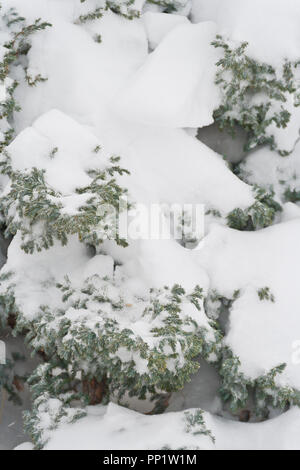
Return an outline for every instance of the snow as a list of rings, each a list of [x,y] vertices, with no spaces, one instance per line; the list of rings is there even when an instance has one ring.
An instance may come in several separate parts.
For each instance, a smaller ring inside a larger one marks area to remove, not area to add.
[[[299,61],[300,34],[298,26],[300,18],[300,7],[298,2],[294,0],[288,0],[284,2],[280,0],[229,0],[194,0],[191,15],[192,22],[198,24],[208,20],[216,22],[218,34],[222,35],[227,39],[237,41],[237,43],[248,42],[247,55],[257,60],[274,66],[277,71],[281,71],[285,60],[294,61]],[[287,102],[283,105],[291,114],[290,124],[285,128],[278,129],[273,122],[267,130],[267,134],[275,137],[279,150],[292,151],[299,136],[299,109],[294,107],[294,100],[292,95],[286,94]]]
[[[76,0],[68,0],[64,2],[47,0],[36,6],[35,10],[22,2],[14,0],[18,7],[18,11],[26,17],[32,18],[32,12],[50,22],[54,25],[32,39],[32,47],[28,55],[28,73],[35,75],[39,73],[48,80],[35,87],[28,88],[27,83],[21,83],[16,94],[17,98],[22,101],[22,110],[16,117],[16,126],[18,132],[28,126],[42,114],[53,109],[58,109],[83,124],[101,128],[100,136],[109,132],[116,124],[110,117],[110,103],[115,94],[122,85],[143,62],[146,58],[148,53],[148,43],[142,19],[129,21],[109,11],[103,16],[99,22],[90,22],[82,26],[73,24],[78,13],[75,7],[81,3]],[[97,33],[101,35],[102,41],[100,45],[92,39]],[[67,7],[68,1],[72,6]]]
[[[162,40],[171,30],[179,25],[189,23],[188,19],[184,16],[178,15],[170,15],[166,13],[156,13],[149,11],[143,15],[143,19],[149,43],[150,49],[155,49]]]
[[[252,189],[236,177],[229,169],[221,157],[195,138],[191,137],[183,130],[175,129],[148,128],[141,129],[139,133],[124,150],[122,154],[122,162],[129,170],[132,176],[122,178],[123,184],[127,186],[133,199],[139,202],[156,202],[174,204],[180,203],[193,204],[205,204],[209,207],[214,207],[222,213],[226,213],[238,206],[246,208],[253,203]]]
[[[149,125],[180,128],[185,127],[202,127],[213,123],[212,113],[220,103],[219,89],[214,83],[215,71],[215,64],[218,60],[218,53],[211,45],[217,31],[216,25],[210,21],[194,25],[190,24],[182,24],[171,30],[164,38],[156,49],[149,56],[147,60],[132,78],[129,84],[122,91],[119,98],[117,107],[122,115],[133,121]]]
[[[279,199],[283,202],[285,202],[285,193],[287,189],[299,191],[300,187],[300,181],[299,177],[300,173],[300,146],[297,144],[292,154],[283,158],[267,148],[262,148],[248,155],[246,159],[244,159],[240,166],[241,174],[242,178],[250,184],[256,184],[266,188],[272,188]]]
[[[75,188],[91,183],[86,170],[104,167],[110,155],[121,155],[121,166],[130,170],[130,175],[122,177],[122,186],[128,188],[130,201],[147,205],[198,204],[220,212],[220,219],[206,217],[204,238],[195,251],[184,248],[175,240],[131,239],[127,249],[107,240],[95,252],[71,236],[66,247],[57,242],[48,250],[28,255],[22,251],[20,233],[15,236],[8,249],[8,260],[0,273],[13,272],[12,278],[0,286],[0,293],[5,293],[12,283],[17,307],[27,320],[33,320],[42,304],[53,310],[61,305],[55,284],[68,276],[75,285],[80,285],[84,279],[95,274],[113,279],[129,298],[144,295],[150,289],[179,284],[189,291],[199,284],[206,294],[213,289],[229,299],[238,288],[241,294],[231,307],[224,341],[241,360],[241,372],[254,379],[283,363],[288,365],[276,382],[282,386],[300,387],[298,352],[300,325],[299,315],[300,205],[285,201],[285,189],[300,190],[299,138],[299,111],[289,102],[292,120],[287,129],[269,128],[282,148],[293,151],[290,156],[284,158],[264,147],[244,157],[239,140],[236,148],[221,139],[214,129],[207,141],[217,153],[195,137],[205,140],[212,128],[204,129],[213,123],[213,111],[220,105],[220,95],[214,80],[219,53],[210,43],[218,32],[237,41],[249,41],[249,55],[278,67],[284,58],[299,59],[300,41],[300,4],[295,0],[204,0],[182,1],[182,8],[174,15],[165,14],[158,6],[148,5],[139,19],[129,21],[109,11],[98,21],[79,24],[78,16],[96,2],[80,4],[79,0],[2,0],[3,8],[16,6],[19,12],[31,21],[39,17],[54,24],[32,38],[32,46],[26,59],[30,76],[40,74],[48,80],[30,88],[22,78],[21,65],[13,71],[21,80],[15,96],[23,110],[15,115],[17,136],[8,149],[14,170],[45,169],[47,183],[62,194],[65,214],[74,214],[86,196],[73,195]],[[224,411],[217,393],[219,382],[217,372],[202,362],[199,372],[185,388],[172,396],[166,413],[159,416],[148,416],[114,405],[89,407],[87,417],[73,424],[63,424],[52,432],[46,449],[154,449],[166,446],[171,448],[232,449],[299,449],[300,411],[296,408],[263,423],[240,423],[222,418]],[[252,183],[273,190],[283,205],[283,211],[273,227],[255,232],[239,232],[225,227],[225,216],[235,208],[245,209],[253,204]],[[203,407],[205,420],[216,439],[215,444],[207,437],[186,433],[183,410]],[[136,334],[147,333],[147,326],[134,310],[126,308],[120,321],[132,328]],[[259,300],[258,290],[268,286],[276,301]],[[206,313],[186,310],[202,325],[207,325]],[[240,179],[221,156],[232,162],[240,161]],[[5,262],[6,244],[0,237],[0,265]],[[163,224],[168,225],[168,210],[161,209]],[[91,325],[94,316],[91,307],[87,320]],[[18,449],[32,449],[31,443],[24,443]],[[145,365],[141,360],[136,366],[145,373]],[[1,177],[1,190],[7,183],[7,178]],[[131,406],[141,410],[142,406],[131,401]],[[131,217],[138,225],[138,212]],[[101,44],[95,41],[95,35],[101,35]],[[117,352],[123,358],[126,351],[121,349]],[[1,100],[5,88],[0,85]],[[71,308],[67,315],[76,317]],[[101,152],[93,152],[100,144]]]
[[[108,407],[98,406],[89,408],[87,417],[81,419],[75,423],[65,425],[53,432],[51,437],[44,449],[49,450],[116,450],[161,449],[166,448],[174,450],[183,448],[209,450],[299,450],[300,410],[295,408],[277,418],[263,423],[253,424],[239,423],[223,419],[204,412],[204,418],[207,427],[215,438],[215,444],[206,436],[187,433],[184,423],[184,414],[180,412],[153,416],[145,416],[110,403]]]
[[[85,267],[84,272],[84,279],[92,276],[97,273],[101,278],[107,277],[112,278],[114,271],[114,261],[111,256],[103,255],[96,255],[88,261]]]
[[[195,260],[191,251],[182,247],[173,240],[146,240],[144,241],[131,242],[129,247],[124,249],[117,247],[111,243],[105,243],[103,248],[106,253],[114,257],[122,265],[116,268],[116,275],[119,277],[125,277],[125,282],[129,289],[138,292],[143,286],[148,289],[152,287],[159,288],[165,285],[172,286],[176,283],[189,290],[194,288],[198,283],[206,291],[208,287],[208,278],[205,272],[199,266]],[[180,265],[180,270],[177,269]]]
[[[66,275],[77,278],[82,275],[82,266],[89,260],[90,256],[87,248],[83,244],[79,242],[76,236],[70,236],[68,244],[68,250],[64,249],[59,242],[54,242],[54,246],[49,249],[40,253],[27,254],[20,248],[21,244],[21,237],[19,232],[13,239],[8,249],[8,260],[3,268],[2,273],[10,272],[14,273],[12,280],[14,287],[14,292],[17,309],[23,312],[25,318],[30,319],[34,318],[40,305],[56,306],[59,300],[55,286],[57,282],[62,281]],[[3,282],[1,286],[1,293],[5,293],[7,288],[7,284]]]
[[[196,23],[209,20],[217,22],[219,33],[238,41],[248,41],[250,54],[259,60],[276,65],[282,62],[282,59],[299,60],[300,34],[298,26],[300,18],[300,4],[295,0],[242,0],[193,0],[192,15],[192,21]]]
[[[23,170],[35,167],[46,171],[46,180],[50,186],[66,195],[73,192],[78,187],[90,184],[91,179],[84,170],[97,167],[104,167],[105,160],[101,162],[101,154],[95,154],[94,149],[99,145],[99,141],[90,131],[73,120],[64,114],[57,110],[51,110],[36,120],[33,125],[20,133],[12,143],[8,146],[7,150],[12,159],[12,166],[14,170]],[[54,149],[57,150],[53,156],[50,155]]]
[[[280,377],[280,385],[299,388],[300,384],[299,365],[293,360],[293,345],[298,339],[300,328],[300,322],[298,312],[298,307],[300,300],[298,285],[300,258],[299,240],[300,230],[300,220],[299,218],[252,233],[242,232],[219,226],[212,227],[205,240],[205,249],[198,251],[197,255],[202,267],[206,267],[211,283],[211,287],[224,297],[232,298],[234,290],[240,290],[240,297],[234,302],[230,313],[228,329],[225,340],[242,362],[241,369],[247,376],[254,379],[283,363],[287,364],[286,369]],[[259,299],[258,290],[269,286],[270,292],[275,296],[275,303]]]
[[[120,449],[157,449],[165,447],[176,449],[184,447],[193,448],[212,449],[213,445],[209,437],[203,436],[195,436],[185,433],[185,427],[182,413],[170,413],[159,416],[149,416],[141,415],[111,403],[107,408],[103,407],[94,407],[90,409],[87,417],[68,427],[68,425],[55,433],[45,447],[46,450],[50,450],[63,448],[74,449],[94,449],[98,450],[103,449],[107,450]]]

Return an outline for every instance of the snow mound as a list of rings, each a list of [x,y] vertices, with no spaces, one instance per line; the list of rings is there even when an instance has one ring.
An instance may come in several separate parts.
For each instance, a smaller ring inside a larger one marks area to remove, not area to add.
[[[54,242],[53,247],[40,253],[26,254],[21,248],[22,242],[20,233],[16,234],[8,249],[7,262],[1,271],[1,275],[10,274],[8,280],[0,283],[0,295],[7,295],[9,292],[13,295],[17,311],[22,313],[23,317],[30,321],[34,318],[39,309],[40,305],[47,305],[51,308],[57,306],[60,299],[57,294],[56,283],[63,280],[67,274],[71,279],[81,277],[82,275],[83,266],[88,262],[91,256],[86,246],[79,242],[76,236],[69,237],[67,249],[58,242]]]
[[[288,221],[257,232],[240,232],[216,225],[205,239],[204,249],[197,254],[201,265],[206,268],[211,281],[211,288],[226,298],[233,298],[234,291],[240,290],[239,296],[232,306],[225,341],[242,362],[241,370],[249,377],[254,379],[268,372],[273,368],[285,363],[287,366],[284,372],[277,379],[278,385],[300,388],[299,362],[296,357],[300,328],[299,306],[300,294],[298,286],[300,258],[299,238],[300,234],[300,219]],[[260,298],[259,292],[268,287],[269,297]]]
[[[283,59],[299,60],[300,36],[299,26],[300,16],[300,4],[295,0],[242,0],[193,0],[192,15],[192,21],[195,22],[211,20],[217,23],[219,33],[238,41],[249,41],[249,54],[259,60],[276,65],[281,63]]]
[[[47,80],[36,87],[29,87],[25,81],[21,81],[16,94],[17,100],[22,103],[22,110],[16,116],[16,128],[18,132],[28,126],[43,113],[55,108],[71,116],[81,123],[99,127],[101,131],[100,135],[105,135],[114,124],[107,120],[110,113],[110,103],[116,93],[142,64],[146,60],[148,53],[148,43],[142,18],[130,21],[108,10],[99,21],[89,22],[83,25],[74,24],[78,15],[75,8],[81,4],[79,0],[56,2],[46,0],[40,5],[34,6],[36,15],[52,22],[52,27],[42,33],[42,37],[32,37],[32,46],[28,54],[28,75],[35,77],[38,73]],[[27,18],[31,18],[33,8],[22,1],[17,3],[18,11]],[[94,41],[97,36],[101,36],[101,43]]]
[[[134,201],[143,203],[196,204],[206,204],[206,210],[213,207],[225,215],[236,207],[245,208],[253,204],[254,200],[251,187],[243,182],[231,172],[226,163],[220,156],[198,140],[188,135],[185,131],[178,129],[149,128],[141,130],[132,140],[128,146],[123,148],[122,159],[122,165],[130,171],[130,176],[123,175],[122,179],[123,185],[127,187]]]
[[[283,202],[291,198],[292,202],[298,202],[297,199],[293,199],[293,195],[288,195],[287,191],[294,192],[300,192],[300,146],[297,144],[295,150],[289,156],[283,157],[273,152],[267,148],[262,148],[250,154],[240,165],[241,177],[250,184],[256,184],[265,188],[273,188],[277,197],[281,199]]]
[[[45,450],[62,449],[103,449],[107,450],[120,449],[157,449],[166,448],[177,449],[186,447],[195,449],[210,450],[214,448],[211,438],[208,436],[202,436],[190,434],[185,432],[185,426],[184,413],[169,413],[161,415],[151,416],[142,415],[111,403],[108,407],[99,406],[88,409],[88,415],[72,425],[63,426],[52,433],[52,437],[45,447]]]
[[[51,436],[44,450],[131,450],[146,449],[150,450],[166,448],[174,450],[184,448],[189,449],[214,450],[299,450],[300,414],[299,409],[294,408],[277,418],[259,424],[248,424],[225,420],[214,416],[208,413],[203,413],[205,425],[215,439],[215,444],[209,435],[187,432],[185,412],[167,413],[149,417],[110,403],[107,407],[101,406],[89,407],[87,416],[72,424],[66,424],[51,432]],[[16,448],[20,450],[30,449],[29,442]],[[192,409],[188,413],[193,414],[198,410]]]
[[[216,25],[211,22],[206,22],[195,25],[189,24],[182,24],[173,29],[162,41],[153,53],[149,55],[145,63],[132,78],[129,84],[124,88],[118,97],[116,107],[122,115],[133,121],[140,122],[148,125],[181,128],[186,127],[202,127],[213,123],[213,112],[220,103],[220,96],[218,87],[214,83],[216,69],[215,65],[219,57],[218,52],[210,45],[216,34]]]
[[[149,43],[149,45],[152,50],[155,49],[165,36],[173,29],[179,25],[184,24],[188,24],[189,20],[185,16],[177,15],[172,15],[165,13],[156,13],[149,11],[143,15],[143,19],[145,26]]]
[[[94,153],[95,148],[100,145],[98,140],[89,130],[58,110],[51,110],[43,115],[35,121],[31,127],[27,128],[19,134],[13,142],[8,146],[7,150],[12,160],[12,169],[23,171],[34,167],[40,169],[45,170],[47,183],[56,190],[66,195],[74,191],[76,187],[90,184],[90,179],[85,170],[101,166],[101,162],[105,162],[104,157]]]

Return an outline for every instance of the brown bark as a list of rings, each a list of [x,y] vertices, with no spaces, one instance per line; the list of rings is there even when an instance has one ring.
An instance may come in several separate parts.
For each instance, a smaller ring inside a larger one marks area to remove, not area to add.
[[[22,382],[18,376],[14,376],[12,384],[13,384],[18,391],[18,392],[22,392],[24,390],[24,386]]]
[[[92,405],[96,405],[101,403],[105,395],[106,391],[106,380],[104,379],[100,382],[99,382],[94,378],[90,380],[83,380],[83,391],[89,398],[89,404]]]
[[[242,422],[249,422],[251,415],[250,411],[246,409],[242,410],[241,410],[239,414],[239,421]]]
[[[16,325],[16,315],[12,313],[10,314],[9,315],[7,321],[7,325],[12,329],[14,329]]]

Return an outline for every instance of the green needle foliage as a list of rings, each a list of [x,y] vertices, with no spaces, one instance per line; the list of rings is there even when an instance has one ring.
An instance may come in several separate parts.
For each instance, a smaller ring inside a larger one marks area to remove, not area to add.
[[[121,188],[117,183],[114,175],[121,175],[129,172],[118,165],[119,157],[111,157],[109,166],[103,170],[92,170],[88,172],[91,181],[88,186],[76,188],[74,194],[70,196],[65,196],[47,184],[45,170],[35,168],[22,172],[12,170],[9,154],[5,153],[1,162],[2,172],[10,177],[11,183],[9,191],[0,198],[0,204],[6,220],[6,235],[13,234],[20,230],[23,242],[22,247],[26,253],[47,249],[53,245],[54,239],[58,239],[63,245],[67,244],[68,236],[72,234],[78,234],[79,240],[95,246],[107,238],[115,238],[118,244],[126,246],[126,242],[118,237],[116,223],[116,215],[119,210],[121,197],[126,194],[126,190]],[[65,212],[70,197],[73,201],[78,199],[78,209],[76,213],[71,215]]]
[[[225,403],[228,403],[233,414],[237,413],[248,406],[251,399],[254,401],[254,412],[258,419],[268,419],[271,408],[283,411],[287,410],[291,406],[300,406],[300,391],[290,387],[282,387],[276,382],[276,378],[285,370],[287,364],[282,364],[274,368],[269,372],[261,376],[254,380],[246,377],[240,370],[241,363],[238,357],[234,356],[228,348],[225,352],[224,359],[221,364],[220,373],[222,380],[222,384],[220,390],[220,396]]]
[[[300,191],[295,189],[287,188],[284,194],[284,197],[286,201],[296,203],[300,202]]]
[[[85,403],[81,393],[77,391],[80,387],[77,378],[69,372],[67,366],[61,361],[58,360],[52,364],[46,363],[39,366],[30,378],[29,381],[33,398],[33,407],[32,411],[24,413],[25,430],[31,437],[36,449],[42,449],[49,439],[54,429],[65,424],[72,423],[86,416]],[[211,431],[207,428],[204,417],[204,412],[200,409],[195,409],[183,413],[182,420],[185,432],[197,436],[208,436],[214,444],[215,439]]]
[[[18,313],[17,308],[15,304],[15,300],[14,289],[15,286],[12,281],[13,276],[13,272],[2,272],[0,275],[0,332],[1,328],[5,328],[7,324],[7,320],[10,314],[16,315]]]
[[[260,300],[262,301],[266,300],[271,302],[273,303],[275,302],[275,298],[271,291],[269,287],[266,287],[259,289],[257,292]]]
[[[24,18],[18,15],[14,9],[10,9],[6,14],[2,14],[1,20],[2,28],[8,32],[9,39],[0,45],[6,50],[0,63],[0,87],[3,91],[4,97],[0,102],[0,152],[11,142],[14,135],[13,123],[13,115],[21,109],[14,96],[15,91],[18,85],[18,81],[14,79],[12,72],[14,65],[18,65],[22,56],[26,55],[30,48],[30,37],[37,32],[45,29],[51,25],[38,19],[31,24],[27,25]],[[32,78],[28,77],[33,84],[45,79],[41,77]]]
[[[139,12],[134,8],[135,0],[106,0],[100,2],[99,6],[87,13],[80,15],[76,22],[77,23],[84,23],[98,19],[101,19],[106,11],[110,10],[115,13],[127,19],[131,20],[139,17]],[[81,3],[84,3],[89,0],[80,0]]]
[[[252,231],[261,229],[272,225],[278,212],[282,211],[280,204],[273,199],[274,194],[273,192],[269,192],[255,185],[254,189],[255,203],[246,209],[237,208],[228,214],[227,221],[228,226],[234,229],[244,231]]]
[[[200,409],[199,409],[192,411],[188,411],[184,413],[184,416],[186,424],[186,432],[195,435],[204,435],[210,437],[210,438],[214,444],[215,443],[215,439],[211,431],[207,429],[205,421],[203,415],[203,411]]]
[[[219,371],[221,378],[220,397],[224,403],[229,403],[230,409],[234,414],[247,407],[252,381],[245,376],[240,370],[241,363],[238,357],[233,355],[229,348],[224,348],[224,356]]]
[[[281,386],[276,380],[279,375],[286,369],[286,363],[274,368],[265,374],[253,379],[246,376],[242,371],[240,359],[232,351],[228,346],[223,344],[218,357],[217,369],[221,378],[220,396],[223,402],[228,405],[232,413],[237,415],[243,410],[247,408],[253,412],[259,420],[268,418],[271,409],[287,410],[289,406],[300,406],[300,391],[290,387]],[[207,316],[217,321],[221,315],[227,314],[228,316],[234,303],[241,295],[241,291],[234,291],[231,298],[226,298],[221,295],[215,290],[210,290],[205,300],[205,308]],[[275,298],[268,287],[257,290],[259,300],[265,301],[275,302]]]
[[[8,397],[8,400],[12,402],[16,405],[21,405],[22,401],[19,392],[19,384],[27,379],[25,376],[17,376],[14,371],[16,363],[19,361],[23,361],[25,358],[17,353],[12,353],[12,359],[7,359],[5,364],[0,364],[0,396],[6,392]]]
[[[96,379],[98,383],[105,381],[108,396],[115,393],[120,400],[126,393],[144,400],[149,394],[154,400],[162,392],[171,392],[182,388],[198,368],[198,363],[193,359],[200,354],[207,359],[218,353],[220,337],[219,333],[197,323],[185,310],[200,311],[203,295],[202,290],[198,287],[188,295],[180,286],[158,290],[151,290],[146,298],[126,299],[119,293],[123,290],[110,279],[101,279],[96,275],[85,281],[82,287],[74,287],[67,278],[65,283],[57,286],[62,298],[62,307],[52,311],[46,306],[41,306],[40,311],[32,323],[21,317],[18,321],[18,329],[28,329],[27,339],[35,351],[42,349],[48,357],[55,356],[66,362],[72,371],[80,372],[83,380]]]
[[[78,385],[78,381],[74,374],[70,373],[66,365],[61,361],[53,358],[51,363],[45,363],[38,366],[28,381],[31,391],[33,402],[32,410],[24,412],[24,426],[25,430],[32,439],[36,449],[40,449],[47,443],[51,432],[60,424],[72,423],[87,415],[83,408],[71,406],[78,404],[81,397],[81,393],[77,391]]]
[[[5,327],[9,314],[16,316],[15,333],[26,332],[27,341],[35,352],[42,353],[45,362],[38,367],[29,379],[33,400],[33,411],[25,413],[25,426],[37,448],[43,448],[54,428],[85,416],[84,406],[116,400],[122,403],[130,397],[153,400],[155,413],[164,411],[165,399],[170,393],[182,389],[199,367],[199,355],[218,369],[222,382],[220,393],[223,402],[228,403],[232,413],[237,413],[254,399],[254,411],[261,420],[267,418],[270,408],[286,409],[292,405],[300,405],[300,392],[292,388],[278,386],[277,376],[285,370],[284,363],[254,380],[243,374],[240,360],[223,342],[224,336],[216,322],[224,312],[228,313],[241,292],[235,291],[229,300],[211,290],[205,299],[203,290],[198,286],[189,294],[179,285],[154,289],[139,297],[128,293],[123,282],[94,275],[80,283],[71,282],[68,277],[54,288],[53,305],[42,305],[29,319],[17,304],[13,273],[4,270],[0,276],[0,323]],[[12,9],[2,20],[9,33],[9,39],[4,45],[6,51],[0,64],[0,85],[6,89],[6,97],[0,103],[0,170],[11,179],[0,199],[1,214],[6,226],[6,235],[21,233],[23,251],[31,254],[51,247],[57,239],[64,246],[70,236],[76,234],[81,242],[98,247],[106,238],[113,238],[120,246],[127,246],[126,241],[118,237],[115,217],[121,209],[120,201],[128,192],[118,184],[117,176],[129,172],[119,166],[119,157],[112,157],[105,169],[88,169],[89,184],[76,188],[72,194],[65,194],[52,187],[47,180],[47,170],[34,167],[22,171],[14,169],[9,155],[5,149],[13,137],[13,116],[20,108],[14,97],[17,82],[13,77],[13,66],[23,64],[19,59],[29,51],[31,35],[51,25],[38,19],[30,26]],[[288,95],[293,97],[295,106],[300,105],[300,92],[294,76],[298,63],[285,62],[280,73],[269,65],[257,62],[246,54],[247,44],[232,46],[219,35],[213,45],[223,51],[223,58],[219,61],[216,82],[223,91],[223,103],[215,112],[215,118],[221,128],[233,132],[238,125],[248,132],[247,150],[265,144],[285,155],[284,149],[279,149],[275,138],[270,132],[271,124],[283,129],[289,124],[290,114],[285,106]],[[227,215],[227,225],[238,230],[257,230],[271,225],[281,208],[274,198],[274,193],[254,187],[255,202],[246,209],[237,208]],[[109,10],[129,20],[139,17],[134,0],[102,0],[95,9],[80,16],[76,22],[81,24],[101,18]],[[185,412],[183,421],[187,433],[215,438],[206,427],[202,410]],[[0,384],[14,400],[18,400],[12,377],[12,363],[8,362],[0,371]],[[186,6],[186,0],[147,0],[168,14]],[[275,298],[267,286],[256,291],[260,300],[275,302]],[[30,87],[47,80],[40,75],[31,78],[25,66],[24,75]],[[300,201],[299,193],[291,190],[285,194],[287,200]],[[54,145],[48,159],[55,159],[60,150]],[[211,207],[211,215],[222,216]],[[94,40],[101,43],[101,35],[96,35]],[[189,227],[189,219],[180,222]]]
[[[278,409],[282,411],[286,410],[291,406],[300,406],[300,391],[290,387],[284,387],[280,386],[275,382],[278,375],[282,374],[286,367],[286,364],[282,364],[272,369],[269,373],[258,378],[254,384],[255,412],[258,417],[262,419],[267,419],[268,417],[270,408]]]
[[[285,106],[288,96],[292,95],[295,107],[300,105],[300,93],[299,84],[295,77],[295,72],[300,62],[285,61],[280,72],[275,70],[272,66],[265,63],[260,63],[246,54],[248,43],[244,42],[236,47],[228,41],[226,42],[219,34],[212,44],[214,47],[222,50],[223,56],[217,64],[218,68],[216,79],[216,84],[220,86],[223,96],[222,104],[215,110],[214,117],[221,130],[226,129],[234,136],[236,126],[240,126],[248,132],[248,141],[244,150],[248,151],[260,145],[268,144],[272,150],[277,149],[282,156],[290,153],[283,149],[279,149],[275,138],[268,129],[271,124],[275,124],[277,128],[286,128],[290,120],[290,113]]]
[[[173,13],[184,7],[187,3],[187,0],[147,0],[147,3],[156,5],[161,7],[165,13]]]
[[[110,10],[114,13],[119,15],[129,20],[132,20],[139,17],[140,13],[135,7],[135,0],[99,0],[99,6],[97,6],[92,10],[86,13],[81,14],[78,18],[75,23],[84,23],[102,18],[106,11]],[[159,6],[163,12],[168,13],[173,13],[184,7],[187,3],[187,0],[147,0],[146,3],[147,3]],[[80,0],[81,4],[89,1],[87,0]]]
[[[87,279],[81,287],[76,287],[67,279],[56,287],[62,296],[62,307],[52,312],[47,306],[42,306],[39,313],[31,323],[19,315],[17,329],[27,329],[27,339],[34,350],[43,352],[48,361],[38,367],[29,380],[33,397],[33,409],[25,414],[25,429],[31,436],[37,448],[42,448],[50,436],[51,431],[59,425],[75,421],[85,415],[84,406],[88,404],[107,403],[110,398],[121,400],[125,396],[135,396],[141,399],[151,398],[155,402],[154,413],[158,412],[159,404],[166,402],[163,395],[182,388],[199,367],[195,359],[200,354],[209,359],[212,355],[217,356],[220,348],[220,335],[197,323],[189,314],[193,309],[196,314],[202,309],[203,293],[198,285],[189,295],[179,285],[159,290],[153,288],[145,298],[126,298],[121,295],[122,289],[108,278],[101,279],[96,275]],[[206,427],[201,410],[184,414],[186,432],[213,437]],[[43,416],[47,416],[47,426],[40,426]]]

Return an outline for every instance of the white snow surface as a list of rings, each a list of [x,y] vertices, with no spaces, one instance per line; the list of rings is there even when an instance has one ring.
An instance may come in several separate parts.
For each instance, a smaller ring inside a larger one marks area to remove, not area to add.
[[[143,14],[143,19],[145,26],[147,36],[149,43],[149,45],[152,50],[156,48],[162,40],[171,30],[179,25],[184,24],[188,24],[189,20],[185,16],[177,15],[172,15],[165,13],[157,13],[150,11]]]
[[[118,101],[117,108],[122,115],[133,121],[149,125],[178,128],[189,127],[202,127],[213,123],[213,112],[220,103],[220,92],[214,81],[216,71],[215,65],[219,57],[219,52],[210,45],[217,33],[216,25],[212,22],[204,22],[197,24],[182,24],[171,30],[164,38],[156,49],[149,56],[145,63],[132,78],[129,84],[123,89]]]
[[[197,0],[193,0],[192,13],[192,21],[196,23],[209,20],[217,22],[219,33],[232,38],[238,41],[248,41],[249,45],[249,50],[253,56],[260,60],[277,65],[284,59],[299,60],[300,34],[298,26],[300,18],[300,3],[296,0]]]
[[[232,173],[221,157],[195,138],[195,132],[186,132],[185,128],[195,128],[211,124],[213,110],[220,104],[218,91],[213,82],[218,52],[209,45],[217,32],[238,40],[249,40],[249,50],[253,56],[277,65],[285,58],[299,59],[300,41],[300,3],[295,0],[193,0],[192,16],[187,19],[191,1],[176,15],[167,15],[152,5],[140,19],[129,21],[108,11],[100,21],[77,25],[76,20],[86,6],[77,0],[2,0],[3,8],[16,6],[20,14],[32,21],[38,16],[54,25],[33,37],[28,59],[28,74],[40,74],[49,80],[30,88],[22,81],[15,94],[23,109],[16,116],[17,137],[8,149],[15,169],[36,168],[46,169],[48,181],[66,196],[77,186],[88,183],[87,168],[102,166],[107,156],[115,154],[122,156],[121,165],[132,173],[121,178],[122,185],[128,188],[130,199],[138,203],[183,203],[202,204],[219,211],[223,217],[236,207],[246,208],[254,202],[250,184],[256,183],[268,188],[273,186],[277,197],[284,201],[282,180],[293,184],[292,189],[300,189],[298,147],[286,160],[263,148],[249,155],[242,166],[245,183]],[[148,288],[179,283],[189,290],[198,284],[205,290],[214,289],[229,299],[238,288],[241,294],[231,309],[225,341],[241,359],[241,370],[252,379],[285,362],[288,366],[278,380],[281,385],[300,388],[300,371],[294,347],[300,339],[299,292],[300,238],[300,207],[287,202],[278,225],[253,233],[240,232],[223,227],[222,218],[218,225],[206,226],[206,237],[197,251],[186,250],[174,240],[132,240],[128,249],[121,248],[110,242],[105,242],[96,256],[75,237],[70,237],[66,248],[57,243],[47,251],[27,256],[20,248],[20,234],[15,236],[8,250],[8,260],[2,272],[14,271],[16,303],[28,319],[33,319],[40,305],[59,306],[54,285],[68,275],[72,281],[80,283],[85,277],[95,273],[122,279],[129,294],[142,295]],[[296,408],[265,423],[245,424],[229,421],[205,412],[206,425],[217,439],[214,445],[210,439],[185,433],[182,412],[148,417],[112,404],[88,409],[88,417],[54,431],[46,449],[110,449],[155,448],[164,446],[212,449],[299,449],[300,413]],[[257,290],[268,286],[275,298],[275,303],[259,300]],[[299,115],[297,110],[293,115],[292,137],[289,142],[297,140]],[[206,399],[204,405],[212,414],[220,411],[219,404]],[[195,402],[184,397],[182,406],[195,407]],[[104,151],[95,156],[93,149],[100,143]],[[53,160],[48,156],[56,146],[58,150]],[[98,33],[102,38],[100,45],[93,40]],[[178,410],[179,397],[172,408]]]
[[[266,148],[262,148],[248,155],[246,159],[244,159],[240,166],[242,178],[250,184],[256,184],[267,189],[273,189],[276,195],[282,202],[286,202],[285,193],[287,189],[298,192],[300,189],[300,146],[298,143],[290,156],[282,157]]]
[[[164,446],[174,450],[182,448],[208,450],[299,450],[300,410],[295,408],[280,416],[264,423],[250,424],[228,421],[204,412],[204,417],[207,427],[215,438],[215,445],[208,436],[185,433],[184,414],[181,412],[152,416],[142,415],[111,403],[108,407],[99,406],[88,408],[88,416],[73,424],[67,424],[53,432],[45,448],[47,450],[115,450],[162,449]],[[16,450],[30,450],[30,443],[20,445]]]
[[[300,324],[299,308],[300,296],[298,285],[300,260],[299,238],[300,234],[300,220],[299,218],[255,232],[242,232],[215,225],[204,241],[205,248],[198,253],[200,264],[207,269],[212,288],[225,297],[232,298],[235,290],[240,290],[240,297],[235,301],[231,310],[227,334],[225,340],[242,362],[241,370],[249,377],[255,378],[268,372],[273,368],[283,363],[287,364],[286,370],[277,378],[279,385],[299,388],[300,384],[299,364],[295,357],[295,346],[299,340]],[[268,286],[275,298],[275,302],[259,299],[258,290]]]

